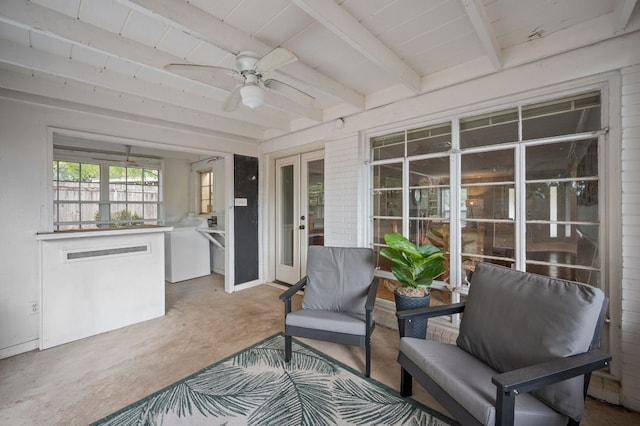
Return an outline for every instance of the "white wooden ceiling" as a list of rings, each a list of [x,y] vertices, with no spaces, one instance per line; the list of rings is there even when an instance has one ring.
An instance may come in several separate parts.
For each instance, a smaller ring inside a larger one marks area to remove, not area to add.
[[[433,81],[447,80],[447,85],[492,73],[640,29],[640,14],[636,0],[224,0],[0,0],[0,96],[37,96],[37,99],[86,107],[98,112],[131,114],[140,120],[160,120],[221,135],[232,140],[257,142],[434,90]],[[164,68],[168,63],[185,62],[234,68],[235,54],[248,49],[263,55],[279,46],[293,51],[299,60],[268,74],[312,95],[316,99],[312,106],[299,105],[276,93],[267,92],[265,105],[254,110],[243,106],[231,113],[221,111],[221,104],[239,81],[220,72],[187,76]]]

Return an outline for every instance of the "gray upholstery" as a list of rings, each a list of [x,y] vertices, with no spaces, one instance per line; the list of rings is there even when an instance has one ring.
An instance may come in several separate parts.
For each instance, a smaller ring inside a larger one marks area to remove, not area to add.
[[[452,397],[468,410],[483,425],[494,425],[496,413],[495,406],[496,388],[490,379],[495,375],[496,371],[470,354],[461,350],[455,345],[414,338],[405,337],[400,340],[400,351],[404,354]],[[549,407],[536,398],[528,394],[522,394],[516,399],[515,422],[518,426],[542,426],[567,425],[568,418]]]
[[[370,376],[371,354],[371,334],[374,328],[373,313],[377,291],[378,279],[374,278],[375,258],[373,250],[366,248],[347,248],[312,246],[308,248],[307,263],[307,275],[279,297],[284,302],[285,314],[285,361],[290,361],[292,354],[292,336],[323,340],[336,343],[365,347],[365,376]],[[291,300],[298,290],[305,290],[301,309],[293,312]]]
[[[364,335],[366,331],[365,322],[365,315],[344,312],[325,311],[306,309],[292,312],[287,315],[285,322],[287,326],[301,327],[320,330],[357,335]]]
[[[589,350],[605,297],[601,290],[587,285],[537,275],[489,264],[478,264],[474,273],[468,299],[461,322],[457,345],[500,373],[561,357],[575,355]],[[583,387],[583,375],[549,386],[534,393],[540,398],[560,412],[578,421],[581,419],[584,406]]]
[[[308,251],[307,264],[307,278],[302,307],[306,309],[351,312],[361,314],[365,314],[365,304],[368,290],[372,280],[375,266],[375,260],[372,250],[367,248],[350,248],[311,246]]]

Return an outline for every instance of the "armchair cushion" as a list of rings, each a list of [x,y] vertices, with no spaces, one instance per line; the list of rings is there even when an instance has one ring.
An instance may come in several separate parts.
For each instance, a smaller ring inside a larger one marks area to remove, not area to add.
[[[285,322],[287,326],[291,326],[312,329],[324,330],[332,332],[356,335],[365,335],[366,331],[366,324],[364,315],[345,312],[323,311],[304,309],[288,314]]]
[[[495,406],[496,388],[490,380],[497,373],[493,369],[467,352],[461,350],[456,345],[414,338],[401,338],[400,343],[400,352],[410,359],[421,370],[450,395],[453,399],[466,408],[468,412],[485,425],[494,425],[496,420],[496,410]],[[530,394],[520,394],[516,399],[516,411],[515,424],[522,426],[567,426],[567,417],[554,410]]]
[[[589,350],[605,297],[600,289],[586,285],[518,271],[494,265],[478,264],[474,273],[468,300],[461,323],[457,345],[493,368],[499,373],[550,360],[554,358],[575,355]],[[583,387],[583,375],[544,388],[535,392],[536,396],[560,412],[579,422],[584,408]],[[505,318],[518,319],[505,322]]]
[[[302,305],[303,309],[338,311],[364,314],[368,290],[372,281],[375,267],[375,259],[373,251],[368,248],[342,248],[334,247],[310,246],[308,251],[307,266],[307,279]]]

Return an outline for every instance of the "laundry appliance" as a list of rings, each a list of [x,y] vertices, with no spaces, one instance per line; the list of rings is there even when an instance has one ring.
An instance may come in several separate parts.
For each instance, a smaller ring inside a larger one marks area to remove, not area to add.
[[[165,233],[165,278],[167,282],[174,283],[211,274],[209,241],[198,229],[208,229],[207,218],[198,216],[188,216],[175,223],[167,223],[166,226],[172,226],[173,230]]]

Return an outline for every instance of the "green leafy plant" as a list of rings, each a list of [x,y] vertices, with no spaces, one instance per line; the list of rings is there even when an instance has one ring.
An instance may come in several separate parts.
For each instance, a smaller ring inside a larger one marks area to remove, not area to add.
[[[387,233],[384,237],[386,243],[389,247],[383,248],[379,253],[384,257],[388,259],[392,262],[391,271],[402,287],[408,287],[416,289],[428,289],[431,285],[434,279],[446,272],[446,258],[444,252],[439,248],[431,244],[426,244],[418,246],[399,233]]]

